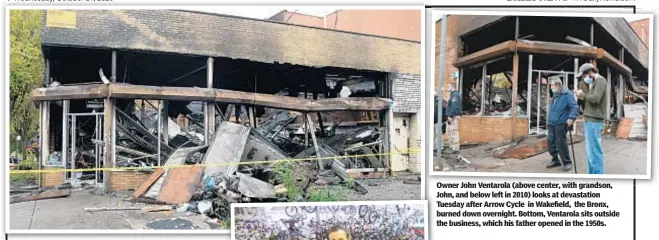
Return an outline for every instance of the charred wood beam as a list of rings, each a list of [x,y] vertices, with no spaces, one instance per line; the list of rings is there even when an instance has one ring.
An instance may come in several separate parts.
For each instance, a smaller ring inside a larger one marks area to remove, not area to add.
[[[454,65],[459,68],[483,62],[495,58],[517,52],[522,52],[536,54],[558,55],[585,58],[598,60],[600,59],[625,74],[632,74],[632,69],[603,49],[599,48],[572,44],[552,42],[536,41],[521,40],[517,41],[507,41],[459,58]]]
[[[220,102],[245,105],[252,105],[306,112],[351,111],[377,111],[390,109],[390,101],[382,98],[336,98],[315,100],[265,94],[218,89],[206,88],[174,87],[148,86],[117,83],[110,84],[98,84],[76,85],[42,88],[35,89],[31,95],[33,101],[46,101],[80,99],[109,98],[120,99],[142,99],[165,100]]]
[[[454,65],[459,68],[474,64],[505,55],[510,53],[513,51],[510,49],[514,49],[515,41],[507,41],[502,43],[501,43],[485,49],[476,52],[462,57],[458,58]]]

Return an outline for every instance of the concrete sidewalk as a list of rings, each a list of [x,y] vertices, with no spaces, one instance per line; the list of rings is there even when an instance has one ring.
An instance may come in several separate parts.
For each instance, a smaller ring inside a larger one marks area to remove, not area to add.
[[[483,145],[461,151],[462,156],[470,161],[471,165],[465,166],[464,162],[460,163],[450,160],[446,161],[450,171],[469,172],[500,172],[523,173],[566,173],[559,168],[548,169],[544,167],[551,161],[551,157],[547,151],[541,154],[525,159],[498,159],[491,156],[491,153],[484,150],[492,147],[494,145]],[[646,141],[618,140],[612,137],[608,138],[603,137],[602,141],[602,145],[604,152],[605,170],[605,174],[636,175],[645,175],[647,171],[648,157],[648,146]],[[587,162],[585,152],[585,142],[574,144],[577,170],[579,174],[588,174]],[[569,173],[573,173],[572,169]]]
[[[114,195],[107,195],[95,194],[87,190],[81,190],[77,191],[73,191],[69,197],[43,200],[10,204],[10,230],[26,230],[30,229],[49,230],[51,229],[68,230],[128,229],[139,229],[143,227],[139,224],[133,224],[136,222],[143,222],[145,226],[147,222],[152,222],[161,219],[166,219],[176,217],[174,211],[160,212],[124,211],[107,211],[90,213],[84,210],[85,208],[118,207],[140,207],[145,205],[128,202],[121,200],[126,196]]]

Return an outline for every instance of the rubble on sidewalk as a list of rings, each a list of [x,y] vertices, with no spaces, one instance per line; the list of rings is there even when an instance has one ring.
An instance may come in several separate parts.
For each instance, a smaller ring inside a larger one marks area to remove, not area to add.
[[[344,184],[358,193],[367,194],[367,189],[354,179],[359,178],[383,178],[389,175],[388,162],[379,154],[383,149],[379,128],[373,127],[355,128],[336,133],[336,125],[325,128],[307,129],[298,127],[294,122],[301,115],[281,110],[276,110],[261,118],[256,127],[243,124],[226,121],[230,116],[219,119],[213,136],[207,145],[181,144],[182,140],[178,140],[176,144],[169,143],[172,151],[163,153],[162,167],[154,170],[151,175],[133,194],[134,201],[152,204],[156,203],[170,205],[175,212],[200,214],[219,221],[230,221],[230,204],[244,202],[266,202],[303,201],[308,195],[307,190],[337,184]],[[141,126],[135,122],[128,121],[139,134],[145,135],[147,127]],[[128,137],[134,140],[145,139],[145,144],[156,144],[148,138],[133,137]],[[172,138],[180,138],[184,135],[180,133]],[[311,141],[313,136],[317,136],[316,141]],[[239,123],[241,118],[233,118]],[[149,151],[142,147],[139,151]],[[121,153],[131,153],[127,150]]]
[[[527,136],[509,145],[496,149],[492,150],[492,156],[501,159],[525,159],[548,151],[548,145],[546,136]],[[568,144],[575,144],[580,142],[584,140],[584,136],[575,135],[567,138]]]
[[[63,184],[58,186],[41,188],[34,191],[28,194],[23,194],[10,197],[10,204],[33,201],[48,199],[68,197],[71,193],[71,185],[67,184]]]

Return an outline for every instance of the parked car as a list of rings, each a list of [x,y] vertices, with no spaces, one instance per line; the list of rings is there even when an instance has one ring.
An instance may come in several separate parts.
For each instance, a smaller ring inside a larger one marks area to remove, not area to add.
[[[10,170],[15,170],[17,166],[18,166],[20,161],[19,160],[18,158],[11,156],[9,158],[9,164]]]

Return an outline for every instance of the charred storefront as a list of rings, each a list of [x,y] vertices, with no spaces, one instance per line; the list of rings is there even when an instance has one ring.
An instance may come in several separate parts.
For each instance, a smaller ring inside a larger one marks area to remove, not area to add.
[[[401,40],[230,16],[174,10],[66,11],[47,11],[43,15],[43,50],[46,61],[45,87],[34,90],[32,97],[41,109],[41,169],[66,169],[70,171],[42,173],[41,185],[55,185],[68,182],[75,186],[89,185],[109,191],[136,190],[135,196],[173,204],[189,201],[195,193],[186,186],[215,186],[226,180],[226,188],[239,195],[234,198],[274,198],[279,179],[271,171],[277,160],[298,159],[292,163],[312,169],[318,175],[330,172],[344,180],[364,178],[384,178],[397,171],[420,172],[420,133],[419,128],[420,96],[420,43]]]
[[[609,103],[607,121],[607,132],[614,132],[620,120],[624,118],[643,118],[642,114],[636,117],[635,109],[639,106],[647,110],[648,92],[648,49],[624,18],[561,17],[537,16],[499,16],[449,15],[446,19],[447,23],[446,54],[446,74],[443,78],[445,83],[455,82],[459,87],[463,101],[463,117],[460,121],[460,136],[462,144],[492,143],[514,141],[529,135],[544,135],[546,128],[547,107],[549,103],[549,81],[558,78],[573,91],[579,84],[575,75],[580,65],[589,62],[597,66],[600,74],[608,80],[606,98]],[[582,121],[577,121],[576,131],[580,133]],[[438,34],[442,25],[440,20],[436,25]]]

